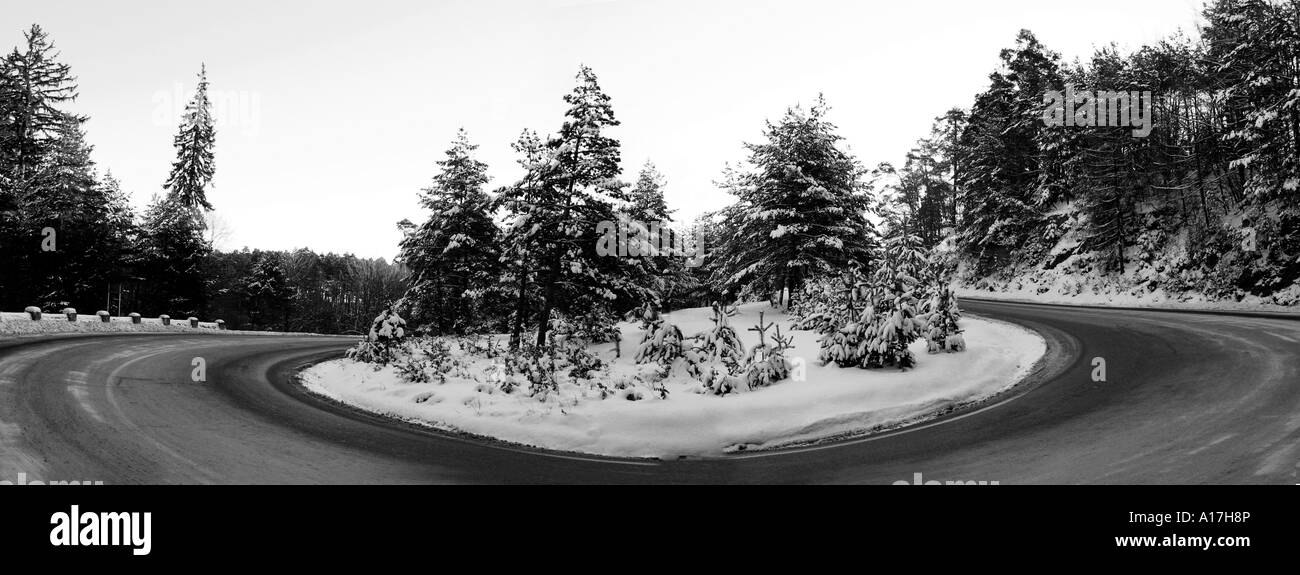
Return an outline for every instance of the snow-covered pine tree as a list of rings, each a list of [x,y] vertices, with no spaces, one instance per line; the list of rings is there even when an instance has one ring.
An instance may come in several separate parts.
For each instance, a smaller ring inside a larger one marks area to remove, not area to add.
[[[914,293],[925,264],[925,257],[920,248],[918,238],[904,230],[899,230],[897,234],[887,238],[883,245],[883,260],[875,275],[873,289],[874,316],[865,341],[867,355],[863,367],[875,367],[894,366],[905,369],[915,366],[915,357],[909,349],[910,344],[920,336],[922,324],[917,318],[917,299]]]
[[[642,337],[633,359],[637,364],[652,363],[657,363],[663,366],[671,366],[673,362],[684,355],[683,335],[680,329],[675,325],[668,323],[651,304],[646,303],[636,312],[636,319],[641,321]]]
[[[617,221],[613,222],[614,241],[602,236],[600,250],[607,256],[596,261],[599,273],[608,278],[619,278],[619,283],[611,285],[615,298],[603,306],[620,315],[636,311],[628,307],[639,300],[657,307],[663,307],[662,295],[670,291],[683,266],[681,261],[658,249],[656,234],[668,231],[669,212],[663,199],[663,177],[647,162],[626,201],[615,203],[615,212]]]
[[[830,333],[841,325],[838,321],[855,289],[857,272],[851,269],[843,272],[837,277],[823,274],[808,280],[794,298],[795,303],[791,311],[792,318],[791,325],[793,329],[813,331],[820,334]]]
[[[807,112],[798,106],[789,109],[779,123],[767,123],[766,142],[749,145],[751,172],[727,171],[725,185],[738,201],[725,212],[723,227],[732,232],[720,249],[722,260],[716,282],[731,288],[748,285],[761,294],[795,294],[807,276],[843,268],[850,262],[867,260],[875,234],[867,217],[868,199],[861,182],[861,170],[857,160],[839,147],[840,137],[826,117],[827,106],[822,98]]]
[[[629,194],[629,202],[619,211],[621,219],[618,225],[627,227],[627,246],[629,258],[621,262],[624,275],[630,276],[627,280],[649,288],[645,293],[658,306],[665,306],[668,300],[693,287],[694,283],[684,258],[672,252],[673,238],[686,231],[672,228],[672,211],[668,208],[664,196],[665,178],[651,162],[647,160]],[[661,238],[667,245],[659,244]]]
[[[93,196],[97,199],[91,217],[97,223],[93,253],[88,255],[99,262],[100,275],[96,278],[110,283],[121,282],[128,277],[124,264],[132,261],[137,253],[138,228],[136,222],[136,216],[131,204],[130,196],[124,191],[110,170],[101,179]],[[100,291],[96,285],[96,296]]]
[[[964,250],[975,257],[977,272],[986,272],[1006,262],[1012,250],[1022,245],[1040,216],[1036,210],[1040,153],[1035,139],[1046,127],[1040,118],[1045,91],[1060,89],[1062,82],[1058,69],[1059,55],[1046,49],[1029,30],[1023,30],[1017,36],[1016,47],[1001,51],[1001,68],[990,76],[990,87],[977,97],[959,141],[957,159],[962,168],[956,178],[962,210],[961,242]]]
[[[412,271],[412,285],[403,299],[412,320],[426,330],[442,334],[470,332],[482,318],[477,317],[472,290],[479,290],[496,281],[500,255],[496,246],[498,233],[490,211],[491,199],[482,187],[488,180],[486,164],[475,159],[472,153],[479,147],[471,143],[462,128],[442,160],[438,160],[439,172],[421,195],[420,204],[431,213],[423,224],[411,227],[401,243],[400,261]]]
[[[929,353],[965,351],[965,343],[959,323],[962,314],[955,293],[951,288],[954,270],[951,261],[942,253],[934,251],[927,262],[926,282],[930,287],[929,298],[917,318],[924,322]]]
[[[54,252],[35,252],[19,245],[38,235],[52,213],[40,211],[33,204],[46,200],[47,191],[37,186],[49,187],[54,177],[46,172],[51,165],[49,157],[60,144],[61,134],[70,130],[78,133],[85,118],[59,109],[60,105],[74,100],[77,96],[77,84],[68,65],[58,62],[59,53],[40,25],[32,25],[24,34],[24,41],[21,47],[0,58],[0,270],[0,308],[18,309],[31,304],[35,299],[50,296],[46,279],[33,268],[49,264],[60,255]],[[68,295],[58,294],[57,299],[68,299]]]
[[[251,329],[268,330],[277,328],[281,331],[292,331],[289,322],[291,310],[290,305],[294,292],[286,277],[284,260],[279,253],[269,252],[258,259],[250,274],[243,279],[244,286],[243,293],[247,306]]]
[[[533,325],[533,312],[540,297],[537,287],[537,280],[544,252],[539,244],[547,231],[543,226],[558,219],[553,202],[543,202],[539,199],[547,193],[550,174],[557,164],[550,150],[545,147],[536,133],[525,130],[512,146],[519,156],[518,163],[526,174],[521,180],[498,191],[493,206],[494,212],[499,210],[504,213],[504,225],[501,231],[500,260],[502,275],[501,287],[508,292],[504,296],[513,303],[510,319],[509,348],[516,352],[521,348],[523,332],[526,327]]]
[[[948,287],[942,287],[936,295],[932,306],[933,310],[927,316],[926,336],[929,343],[928,348],[931,353],[943,351],[951,352],[964,351],[966,346],[959,323],[961,313],[955,293]]]
[[[915,357],[907,347],[921,335],[923,321],[918,316],[915,291],[925,262],[918,239],[902,230],[896,230],[884,242],[881,260],[871,279],[859,278],[852,287],[844,286],[856,299],[864,299],[861,309],[848,305],[835,324],[836,328],[821,339],[820,359],[823,364],[834,362],[841,367],[878,368],[888,366],[907,368],[915,366]]]
[[[1205,47],[1204,60],[1214,64],[1204,78],[1224,101],[1215,103],[1222,109],[1223,135],[1220,145],[1227,153],[1230,167],[1248,188],[1252,200],[1300,199],[1300,3],[1294,1],[1240,0],[1215,0],[1206,4],[1203,14],[1207,22],[1202,35]]]
[[[203,237],[204,221],[201,213],[212,209],[204,191],[214,175],[213,151],[215,132],[207,91],[206,67],[202,65],[195,95],[186,107],[178,132],[173,141],[178,156],[163,187],[168,191],[163,199],[156,198],[146,211],[143,229],[147,237],[144,268],[150,270],[151,285],[143,290],[152,294],[153,305],[174,312],[196,314],[203,301],[203,283],[198,271],[202,261],[210,250]]]
[[[197,215],[200,209],[210,211],[212,206],[206,197],[205,189],[214,176],[214,154],[215,130],[207,89],[206,66],[202,64],[195,95],[187,105],[177,134],[174,139],[177,156],[164,187],[174,199],[176,204],[186,207]]]
[[[662,307],[669,309],[681,309],[707,306],[712,300],[729,300],[718,287],[710,282],[717,274],[716,248],[726,234],[715,219],[714,213],[704,213],[691,220],[689,224],[674,228],[674,235],[671,242],[674,247],[681,246],[684,251],[668,259],[668,268],[664,275],[663,287],[658,288]]]
[[[41,229],[47,226],[57,231],[59,249],[29,256],[31,264],[26,283],[42,295],[41,300],[66,300],[72,302],[101,302],[107,283],[121,274],[122,261],[129,249],[129,234],[133,224],[129,208],[117,189],[110,190],[98,181],[94,162],[91,158],[92,147],[86,143],[80,120],[68,116],[66,123],[56,131],[56,139],[51,142],[28,183],[29,192],[20,214],[31,237],[39,237]],[[105,181],[115,187],[116,182],[110,178]]]
[[[748,350],[743,361],[744,369],[744,380],[748,390],[769,386],[788,377],[792,366],[785,356],[785,351],[791,348],[792,338],[782,336],[779,325],[775,326],[774,343],[771,347],[767,343],[767,330],[774,326],[773,322],[764,323],[763,312],[760,312],[759,323],[749,330],[759,333],[759,343]]]
[[[665,179],[663,175],[651,161],[647,160],[640,172],[637,179],[630,192],[630,207],[628,211],[633,218],[646,223],[655,222],[669,223],[673,211],[668,208],[664,195]]]
[[[39,25],[33,24],[24,34],[24,50],[15,49],[3,59],[3,74],[6,80],[0,84],[4,91],[0,100],[0,107],[6,113],[0,114],[0,124],[4,129],[0,133],[0,167],[12,181],[16,188],[21,190],[58,137],[58,133],[70,121],[79,125],[86,119],[58,109],[57,105],[75,100],[77,96],[77,85],[69,66],[57,61],[59,54],[46,33]]]
[[[390,308],[387,308],[372,320],[369,331],[363,340],[345,353],[348,358],[356,361],[375,364],[376,368],[383,365],[387,365],[397,359],[397,353],[406,336],[406,321]]]
[[[866,338],[867,328],[873,325],[874,309],[872,300],[863,300],[865,281],[855,270],[844,273],[839,279],[839,285],[833,291],[831,302],[834,307],[825,315],[820,323],[822,336],[819,340],[820,349],[819,359],[823,366],[833,362],[840,367],[863,366],[866,353]]]
[[[17,138],[19,125],[17,121],[22,93],[9,58],[0,56],[0,218],[17,207],[17,196],[14,183],[17,175],[17,155],[18,151]]]
[[[553,311],[567,312],[570,317],[589,313],[612,317],[608,311],[622,293],[632,302],[647,300],[647,290],[636,282],[624,259],[597,255],[599,223],[617,221],[616,206],[628,202],[626,184],[619,181],[620,143],[604,133],[609,128],[618,126],[608,95],[604,93],[591,69],[583,65],[577,77],[579,85],[563,99],[569,104],[565,122],[557,135],[546,142],[550,163],[537,197],[536,211],[529,217],[529,224],[539,227],[533,235],[541,252],[539,283],[542,298],[537,337],[538,346],[545,343]]]
[[[907,155],[903,168],[898,170],[888,163],[882,163],[872,172],[874,177],[883,184],[879,194],[876,212],[884,226],[891,228],[906,226],[919,237],[922,245],[928,248],[940,243],[943,228],[949,224],[949,207],[952,201],[952,185],[947,178],[951,162],[942,134],[945,119],[936,120],[932,138],[921,139]]]
[[[694,341],[684,355],[688,375],[700,381],[704,386],[715,394],[722,395],[735,391],[740,380],[733,376],[739,372],[745,353],[745,348],[734,328],[730,324],[730,318],[737,314],[735,306],[722,305],[715,301],[711,304],[713,328],[693,337]]]

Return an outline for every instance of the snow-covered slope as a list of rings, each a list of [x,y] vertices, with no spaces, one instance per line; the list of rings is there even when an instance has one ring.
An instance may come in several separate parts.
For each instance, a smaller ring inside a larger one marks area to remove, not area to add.
[[[1300,214],[1293,209],[1253,209],[1213,220],[1209,230],[1200,222],[1183,222],[1171,210],[1139,205],[1137,219],[1128,224],[1122,263],[1114,251],[1093,249],[1087,240],[1085,216],[1074,205],[1064,204],[1047,215],[1040,234],[1011,256],[1012,262],[985,275],[975,273],[973,262],[963,261],[961,296],[1089,305],[1283,311],[1300,309]]]

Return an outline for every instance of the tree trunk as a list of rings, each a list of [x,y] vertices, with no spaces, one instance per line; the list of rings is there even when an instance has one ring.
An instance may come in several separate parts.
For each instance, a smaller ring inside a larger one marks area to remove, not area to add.
[[[510,342],[510,349],[516,351],[520,348],[523,325],[523,319],[527,311],[526,295],[528,274],[526,270],[520,270],[519,291],[514,322],[511,333]]]
[[[1293,154],[1297,163],[1300,164],[1300,110],[1294,109],[1291,111],[1292,139]]]
[[[536,345],[540,347],[545,345],[547,331],[549,330],[549,319],[554,306],[559,273],[559,267],[561,263],[560,250],[557,245],[548,270],[548,277],[546,283],[543,308],[539,320]]]
[[[555,288],[559,278],[559,267],[561,263],[562,246],[558,244],[552,247],[555,251],[552,257],[544,292],[544,302],[538,328],[537,343],[539,347],[545,345],[545,337],[549,327],[550,312],[554,309]],[[566,222],[570,219],[573,194],[576,184],[576,179],[572,172],[569,176],[561,222]],[[580,133],[575,142],[571,157],[575,167],[579,163],[582,139]]]
[[[437,319],[436,323],[439,335],[447,334],[447,326],[448,304],[443,288],[442,274],[439,274],[436,279],[434,285],[435,308],[437,315]]]

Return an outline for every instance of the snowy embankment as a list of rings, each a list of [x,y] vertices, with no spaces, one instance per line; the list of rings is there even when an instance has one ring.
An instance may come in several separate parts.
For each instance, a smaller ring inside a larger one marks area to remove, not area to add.
[[[454,342],[451,349],[469,364],[442,383],[408,383],[391,367],[379,368],[345,359],[326,362],[305,370],[300,376],[307,390],[358,408],[415,423],[549,449],[626,457],[665,457],[715,455],[739,449],[762,449],[812,442],[826,438],[873,432],[928,419],[961,405],[985,399],[1018,383],[1045,352],[1046,344],[1037,334],[1010,324],[969,317],[962,321],[969,350],[959,353],[926,354],[926,341],[913,343],[919,366],[905,372],[893,369],[869,370],[817,365],[817,333],[791,330],[795,347],[787,355],[795,365],[792,378],[758,390],[723,396],[700,393],[700,383],[681,375],[665,379],[666,399],[654,393],[643,378],[654,366],[634,364],[632,357],[642,334],[635,323],[621,323],[623,356],[615,360],[612,343],[592,347],[610,367],[601,375],[607,387],[627,386],[611,396],[582,383],[562,383],[559,392],[540,400],[520,390],[507,394],[489,382],[490,359],[465,357]],[[747,304],[732,322],[752,347],[758,335],[745,329],[757,322],[760,310],[787,330],[787,318],[764,304]],[[666,314],[688,335],[710,327],[708,308]],[[629,394],[642,399],[629,402]]]
[[[1215,300],[1200,294],[1168,294],[1159,290],[1143,293],[1134,293],[1130,290],[1099,288],[1095,291],[1081,291],[1074,293],[1074,284],[1067,281],[1046,286],[1040,283],[1024,282],[1015,286],[1001,285],[991,289],[979,289],[972,287],[959,287],[954,290],[960,298],[985,299],[1002,301],[1089,306],[1188,310],[1268,312],[1300,315],[1300,306],[1289,306],[1266,303],[1257,296],[1249,295],[1238,301]],[[1292,290],[1300,291],[1293,285]]]
[[[263,334],[278,334],[278,332],[257,332],[226,330],[219,330],[216,322],[199,322],[197,329],[192,327],[186,318],[172,318],[170,325],[163,325],[162,320],[158,318],[141,318],[141,324],[134,324],[131,317],[111,317],[109,322],[105,323],[95,314],[78,314],[75,321],[69,321],[63,313],[43,313],[41,320],[32,320],[27,313],[0,312],[0,336],[14,336],[81,333],[121,333],[144,332],[178,333]]]
[[[1245,311],[1300,314],[1300,283],[1287,274],[1285,261],[1299,263],[1280,248],[1255,249],[1254,227],[1247,236],[1242,213],[1224,216],[1219,223],[1223,227],[1209,236],[1195,235],[1189,228],[1162,220],[1155,205],[1146,202],[1136,206],[1141,217],[1133,237],[1123,250],[1122,266],[1117,271],[1110,255],[1085,249],[1089,221],[1075,204],[1065,203],[1049,214],[1043,238],[1055,238],[1041,256],[1008,266],[987,277],[968,277],[956,291],[959,297],[1060,304],[1163,309]],[[1249,293],[1259,286],[1271,286],[1266,296]],[[956,250],[952,235],[944,241],[948,250]],[[1279,217],[1273,209],[1264,218],[1270,221]],[[1283,228],[1277,232],[1287,237],[1295,231]]]

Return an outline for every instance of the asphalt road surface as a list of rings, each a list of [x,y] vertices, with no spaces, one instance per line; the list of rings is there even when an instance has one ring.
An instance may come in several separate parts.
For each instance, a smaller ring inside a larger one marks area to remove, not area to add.
[[[1280,317],[1109,309],[966,301],[967,312],[1020,324],[1042,333],[1049,343],[1048,357],[1022,388],[981,406],[956,413],[930,424],[860,439],[780,451],[748,453],[705,459],[625,460],[538,451],[420,429],[351,410],[308,395],[292,379],[296,369],[318,359],[339,356],[354,340],[330,337],[129,335],[0,339],[0,479],[103,481],[108,484],[419,483],[891,483],[915,479],[1022,483],[1300,484],[1300,320]],[[207,382],[191,381],[194,357],[205,359]],[[1106,382],[1091,380],[1096,357],[1106,360]]]

